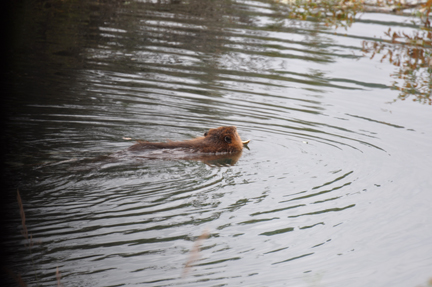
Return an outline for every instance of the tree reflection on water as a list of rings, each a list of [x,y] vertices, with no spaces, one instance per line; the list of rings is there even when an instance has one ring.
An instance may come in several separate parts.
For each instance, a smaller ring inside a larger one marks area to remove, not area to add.
[[[407,9],[413,9],[412,14],[416,16],[419,30],[413,31],[411,35],[400,31],[392,31],[390,27],[385,34],[386,40],[362,41],[362,50],[365,56],[370,55],[370,59],[376,58],[377,54],[382,55],[380,61],[387,60],[398,69],[391,75],[394,79],[392,87],[400,92],[398,99],[403,100],[413,96],[413,100],[425,104],[432,105],[432,30],[430,24],[430,14],[432,7],[432,0],[420,3],[408,3],[398,0],[382,0],[367,2],[359,0],[349,1],[345,0],[339,1],[328,0],[320,1],[303,0],[299,1],[287,0],[276,0],[280,7],[287,12],[288,18],[301,20],[312,19],[323,21],[326,26],[337,28],[342,27],[348,29],[355,20],[355,16],[360,13],[367,12],[394,13],[400,14]]]
[[[371,59],[375,57],[377,54],[381,54],[381,63],[386,59],[397,68],[396,72],[391,75],[395,80],[392,87],[400,91],[399,99],[404,100],[411,96],[416,97],[412,100],[431,105],[432,105],[432,53],[431,49],[432,45],[432,32],[428,31],[414,32],[412,36],[406,34],[402,32],[392,32],[390,27],[385,34],[389,39],[382,42],[370,41],[363,41],[363,52],[366,54],[371,54]]]

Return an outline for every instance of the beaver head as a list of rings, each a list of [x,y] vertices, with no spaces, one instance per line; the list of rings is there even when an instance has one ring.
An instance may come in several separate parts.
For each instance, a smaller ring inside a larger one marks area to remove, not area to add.
[[[199,143],[198,148],[201,152],[208,153],[234,153],[242,151],[243,146],[243,142],[238,134],[235,126],[229,126],[227,127],[221,127],[209,130],[205,133],[203,138],[199,138],[195,139]]]

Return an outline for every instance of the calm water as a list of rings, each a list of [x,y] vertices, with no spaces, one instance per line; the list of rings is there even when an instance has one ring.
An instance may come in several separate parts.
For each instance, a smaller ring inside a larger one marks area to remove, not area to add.
[[[401,92],[391,87],[394,82],[404,85],[395,75],[398,68],[380,57],[363,56],[362,42],[384,38],[388,29],[410,33],[415,27],[407,16],[365,13],[350,29],[335,29],[316,22],[286,20],[270,2],[242,1],[191,1],[187,4],[151,3],[136,1],[114,4],[84,1],[80,3],[23,4],[16,12],[14,33],[16,37],[11,55],[14,64],[9,71],[11,94],[6,100],[9,119],[5,135],[9,143],[7,159],[10,182],[7,210],[10,238],[5,242],[11,257],[7,267],[31,286],[53,286],[56,282],[56,267],[60,271],[62,285],[68,286],[424,286],[432,276],[432,180],[431,176],[432,106],[417,102],[415,94],[402,101]],[[134,143],[127,138],[152,141],[183,140],[202,135],[208,128],[235,124],[243,140],[251,139],[249,146],[234,165],[209,165],[201,161],[185,160],[154,160],[123,157],[114,162],[97,159],[102,156],[123,150]],[[16,197],[17,187],[23,201],[28,231],[38,244],[26,249]],[[192,252],[196,244],[201,244],[201,252]]]

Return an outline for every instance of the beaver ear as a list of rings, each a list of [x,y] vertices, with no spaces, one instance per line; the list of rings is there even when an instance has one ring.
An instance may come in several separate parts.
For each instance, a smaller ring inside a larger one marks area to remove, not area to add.
[[[204,135],[205,138],[208,134],[208,132],[205,132]]]
[[[229,143],[233,142],[231,140],[231,137],[227,136],[224,137],[225,142]]]

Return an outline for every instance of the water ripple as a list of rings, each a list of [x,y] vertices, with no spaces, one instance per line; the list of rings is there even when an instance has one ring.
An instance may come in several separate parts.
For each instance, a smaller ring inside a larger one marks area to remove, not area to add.
[[[25,69],[32,77],[29,82],[40,82],[41,89],[31,89],[26,103],[11,120],[13,139],[18,139],[12,164],[18,174],[29,231],[39,243],[27,257],[13,259],[18,267],[31,257],[35,263],[34,271],[25,274],[25,278],[33,278],[33,273],[41,273],[40,286],[52,285],[55,275],[51,271],[59,265],[66,285],[112,286],[148,284],[153,286],[276,285],[286,279],[289,286],[304,283],[299,278],[317,270],[331,273],[342,268],[353,257],[363,264],[370,254],[361,253],[376,241],[355,230],[372,230],[370,223],[386,212],[400,218],[389,203],[394,193],[385,193],[384,185],[398,193],[397,177],[405,177],[407,154],[399,161],[394,159],[398,152],[392,141],[408,146],[413,142],[421,142],[425,133],[416,131],[395,117],[383,117],[383,94],[390,93],[386,81],[371,80],[369,67],[358,57],[360,40],[373,39],[366,25],[387,26],[387,20],[361,20],[355,31],[342,36],[314,22],[281,21],[272,5],[262,2],[235,3],[227,12],[213,2],[204,5],[194,1],[181,4],[143,1],[124,4],[114,17],[90,24],[98,40],[88,39],[79,51],[81,63],[76,70],[56,73],[44,81],[40,73]],[[224,125],[235,125],[243,139],[251,139],[249,146],[233,164],[216,164],[200,159],[183,159],[174,153],[144,154],[136,158],[124,151],[134,143],[127,139],[155,141],[184,140],[199,136],[209,129]],[[18,233],[7,244],[21,255],[27,252]],[[181,278],[189,256],[198,258],[191,265],[191,277]],[[210,235],[201,244],[199,254],[190,253],[200,236],[206,232]],[[345,272],[366,278],[353,267],[347,265]],[[358,220],[369,213],[368,225]],[[16,217],[10,223],[19,226],[21,221]],[[280,29],[274,29],[273,23],[280,23]],[[54,96],[45,96],[46,89]],[[286,277],[288,268],[292,277]]]

